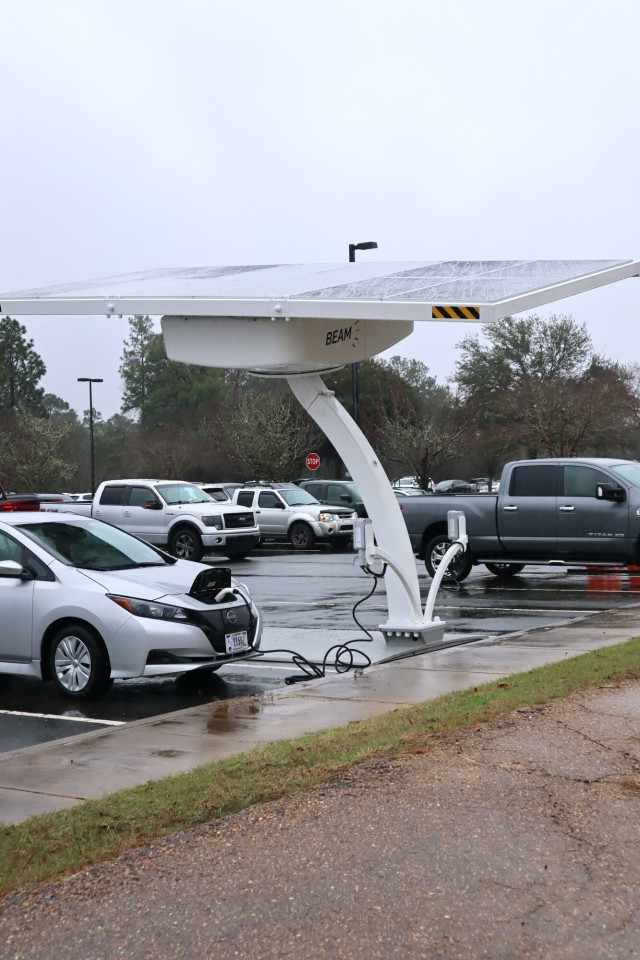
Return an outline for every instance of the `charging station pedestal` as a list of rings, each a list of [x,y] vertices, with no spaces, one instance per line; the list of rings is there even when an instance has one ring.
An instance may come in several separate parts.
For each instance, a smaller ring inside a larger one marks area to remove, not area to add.
[[[387,641],[398,639],[432,643],[442,640],[446,624],[438,618],[425,619],[421,601],[415,560],[405,522],[390,482],[365,436],[318,375],[299,375],[287,377],[291,390],[308,413],[323,431],[341,457],[359,490],[373,524],[363,528],[370,531],[370,540],[365,546],[366,562],[380,560],[388,566],[384,577],[387,594],[389,615],[387,622],[378,626]],[[376,545],[372,544],[374,532]]]

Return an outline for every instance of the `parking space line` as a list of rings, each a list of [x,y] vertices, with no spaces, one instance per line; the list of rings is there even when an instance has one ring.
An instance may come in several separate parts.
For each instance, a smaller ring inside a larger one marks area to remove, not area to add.
[[[121,725],[125,725],[127,721],[120,721],[92,718],[69,716],[55,714],[53,715],[49,714],[37,713],[0,709],[0,715],[18,716],[41,719],[61,720],[65,720],[78,723],[84,723],[116,726]]]

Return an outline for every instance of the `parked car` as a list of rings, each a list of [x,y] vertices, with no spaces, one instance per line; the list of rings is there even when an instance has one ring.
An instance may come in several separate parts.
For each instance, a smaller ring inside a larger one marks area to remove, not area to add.
[[[356,512],[359,517],[368,517],[364,503],[356,485],[353,481],[325,480],[314,480],[300,480],[297,485],[306,490],[321,503],[329,505],[346,507]]]
[[[231,503],[231,498],[222,485],[218,485],[196,484],[203,492],[207,493],[210,498],[216,502],[227,503]]]
[[[246,587],[232,579],[228,568],[215,568],[184,560],[177,560],[150,544],[102,521],[70,514],[34,513],[5,514],[0,521],[0,606],[4,623],[0,636],[0,673],[29,675],[52,681],[64,695],[77,699],[95,698],[107,692],[113,679],[181,673],[199,669],[216,670],[224,664],[248,657],[260,646],[262,621]]]
[[[454,479],[452,480],[444,480],[436,484],[433,492],[436,494],[472,493],[477,492],[474,484],[461,480]]]
[[[259,483],[245,485],[234,492],[233,502],[254,511],[262,538],[289,541],[296,549],[307,549],[317,541],[344,545],[353,539],[353,521],[358,515],[349,508],[324,506],[307,491],[292,483]]]
[[[72,495],[64,493],[19,493],[12,495],[13,497],[22,498],[26,500],[33,499],[39,503],[71,503],[75,502],[75,498]]]
[[[402,477],[392,482],[392,486],[399,489],[413,491],[419,495],[429,492],[433,492],[435,486],[434,481],[429,477],[426,490],[420,487],[417,477]]]
[[[7,493],[0,482],[0,513],[20,511],[29,511],[38,512],[40,509],[40,503],[36,496],[31,494],[25,495],[21,495],[13,493]]]
[[[489,486],[490,480],[487,478],[481,477],[483,478],[471,478],[469,482],[475,486],[476,492],[489,492]]]
[[[196,486],[198,486],[214,500],[217,502],[231,502],[234,490],[243,486],[243,484],[238,482],[219,482],[217,483],[197,483]]]

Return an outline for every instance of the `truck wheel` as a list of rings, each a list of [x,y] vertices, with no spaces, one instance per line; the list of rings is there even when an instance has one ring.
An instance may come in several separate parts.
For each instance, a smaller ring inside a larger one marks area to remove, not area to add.
[[[169,545],[170,553],[177,558],[194,561],[199,561],[202,557],[204,552],[202,540],[197,531],[190,527],[178,527],[171,535]]]
[[[111,669],[108,655],[101,640],[88,629],[80,624],[71,624],[56,632],[49,649],[49,665],[51,677],[59,690],[66,696],[76,699],[98,699],[112,686]]]
[[[485,563],[486,568],[491,573],[498,577],[505,578],[512,577],[520,573],[524,569],[525,564],[510,563],[502,562],[495,563]]]
[[[428,573],[433,578],[439,565],[452,542],[444,532],[432,538],[427,544],[424,555],[425,565]],[[469,575],[472,567],[472,562],[469,554],[467,550],[462,554],[458,554],[449,565],[444,578],[461,582]]]
[[[289,532],[289,541],[295,549],[309,549],[315,542],[315,535],[312,529],[306,523],[300,522],[296,522],[292,526]]]

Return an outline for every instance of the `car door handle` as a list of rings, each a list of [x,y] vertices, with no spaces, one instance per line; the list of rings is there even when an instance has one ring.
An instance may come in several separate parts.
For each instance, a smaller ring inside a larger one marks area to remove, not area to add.
[[[560,512],[574,512],[575,508],[573,505],[563,505],[558,508]]]
[[[123,514],[124,517],[129,517],[131,516],[131,512],[125,510]]]
[[[505,512],[517,512],[518,508],[516,505],[508,505],[503,508]]]

